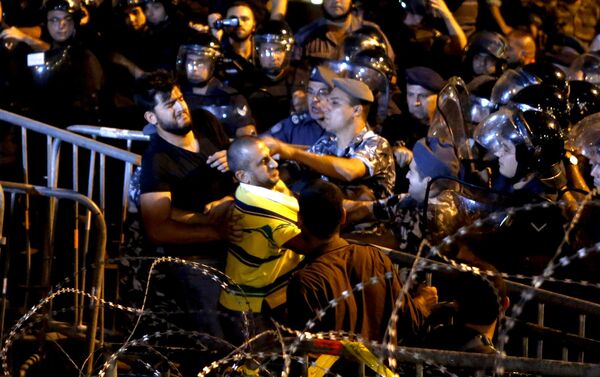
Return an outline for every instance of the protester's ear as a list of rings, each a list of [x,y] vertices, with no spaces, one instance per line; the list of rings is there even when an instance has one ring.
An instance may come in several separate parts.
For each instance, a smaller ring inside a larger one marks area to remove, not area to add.
[[[144,113],[144,117],[147,122],[151,124],[156,125],[158,120],[155,113],[151,111],[147,111]]]

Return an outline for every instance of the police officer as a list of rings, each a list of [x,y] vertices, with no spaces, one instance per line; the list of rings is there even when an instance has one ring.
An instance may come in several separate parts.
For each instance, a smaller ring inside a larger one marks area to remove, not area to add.
[[[484,75],[500,76],[506,68],[506,56],[508,47],[508,43],[504,37],[497,33],[486,31],[482,31],[473,35],[472,38],[466,48],[464,60],[465,74],[468,80],[480,75]]]
[[[292,100],[295,92],[305,89],[308,78],[308,74],[306,70],[289,66],[294,40],[291,29],[284,21],[272,20],[265,23],[257,32],[254,38],[255,42],[256,67],[259,73],[255,78],[256,87],[247,95],[259,132],[263,132],[285,117],[289,116],[292,110]]]
[[[51,48],[46,52],[30,55],[30,68],[33,75],[33,89],[30,93],[32,98],[33,116],[55,125],[63,127],[76,123],[98,124],[101,120],[101,99],[104,82],[103,70],[96,56],[75,37],[83,14],[79,4],[65,0],[48,0],[44,7],[46,18],[45,25],[51,41]]]
[[[243,95],[232,88],[227,86],[214,76],[215,67],[221,54],[221,48],[218,40],[208,33],[195,33],[180,47],[176,65],[184,97],[191,111],[201,108],[210,112],[217,117],[223,126],[224,130],[231,139],[244,135],[256,135],[255,123],[247,101]]]
[[[526,204],[546,202],[552,205],[566,182],[562,161],[564,154],[564,140],[558,123],[555,118],[544,112],[530,110],[525,112],[509,107],[504,107],[489,116],[476,127],[474,134],[475,140],[498,158],[499,172],[501,176],[494,180],[494,188],[507,194],[506,207],[520,207]],[[497,259],[502,270],[516,272],[515,268],[524,273],[540,273],[555,253],[563,237],[565,220],[561,207],[549,205],[545,207],[534,207],[509,214],[497,224],[497,230],[503,237],[504,243],[490,246],[496,252],[489,256]]]
[[[343,54],[342,43],[346,37],[363,26],[367,25],[377,30],[382,35],[385,40],[386,50],[392,61],[395,60],[395,55],[387,38],[377,25],[371,22],[358,18],[353,12],[354,5],[352,0],[325,0],[322,5],[323,13],[323,17],[318,19],[302,28],[296,33],[296,39],[297,45],[294,54],[294,60],[316,64],[323,62],[325,60],[337,60],[341,59]]]
[[[265,139],[273,154],[279,153],[282,159],[299,162],[324,178],[335,181],[344,188],[349,198],[382,198],[392,194],[394,190],[395,180],[394,162],[391,148],[387,140],[376,134],[368,127],[367,118],[368,108],[374,99],[371,91],[366,84],[354,79],[333,79],[334,87],[328,96],[324,111],[323,127],[332,134],[321,138],[314,144],[307,151],[272,138]]]
[[[146,61],[144,63],[147,71],[151,70],[164,69],[174,73],[175,67],[175,63],[178,52],[178,46],[180,46],[192,30],[187,24],[181,13],[177,11],[175,4],[170,0],[144,0],[144,12],[148,28],[145,32],[147,46],[149,50],[145,57]]]
[[[323,102],[333,87],[333,80],[337,75],[326,66],[323,65],[315,67],[311,70],[306,93],[306,97],[308,110],[297,114],[293,114],[277,123],[262,135],[271,136],[284,142],[290,144],[311,146],[322,136],[327,133],[322,127],[321,124],[324,118],[323,106]]]

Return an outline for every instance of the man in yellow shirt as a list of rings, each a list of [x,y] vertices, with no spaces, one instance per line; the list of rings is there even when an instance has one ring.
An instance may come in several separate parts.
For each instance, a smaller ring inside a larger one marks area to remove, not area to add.
[[[233,142],[228,151],[228,164],[240,184],[236,191],[234,213],[241,215],[239,225],[244,233],[241,240],[230,244],[227,257],[225,273],[232,279],[233,284],[221,291],[220,304],[236,318],[238,313],[252,311],[257,330],[267,328],[259,322],[268,319],[268,313],[273,313],[285,303],[285,292],[289,275],[303,257],[284,247],[301,232],[297,226],[298,202],[283,182],[279,178],[278,164],[271,156],[270,151],[264,142],[255,137],[242,137]],[[239,337],[243,328],[237,329],[242,323],[238,320],[232,327],[229,323],[223,328],[234,331],[229,338],[235,343],[244,339]]]

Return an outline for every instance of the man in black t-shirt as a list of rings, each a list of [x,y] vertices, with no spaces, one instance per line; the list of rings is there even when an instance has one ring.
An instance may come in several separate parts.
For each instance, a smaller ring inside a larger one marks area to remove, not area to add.
[[[224,241],[234,233],[230,227],[227,195],[233,195],[234,183],[232,175],[227,172],[226,147],[227,138],[218,138],[220,124],[208,113],[203,113],[203,119],[194,118],[196,122],[192,123],[191,114],[180,90],[169,73],[159,71],[143,76],[138,82],[136,101],[144,108],[145,118],[156,130],[142,159],[142,171],[140,179],[140,209],[145,235],[155,245],[158,256],[165,255],[174,256],[220,269],[224,263],[226,252]],[[164,282],[168,290],[152,309],[160,308],[173,302],[182,310],[185,316],[168,317],[170,321],[181,327],[221,337],[222,331],[216,314],[219,286],[200,270],[179,264],[168,264],[163,267],[169,282]],[[210,211],[205,211],[205,206],[210,203]]]
[[[159,244],[192,244],[223,240],[223,227],[201,215],[205,205],[233,192],[233,181],[231,175],[227,173],[226,145],[219,145],[219,141],[210,140],[193,126],[190,112],[181,92],[167,72],[157,72],[145,76],[139,83],[141,93],[137,95],[138,102],[144,107],[146,120],[155,127],[156,133],[152,135],[150,144],[143,157],[142,164],[140,206],[146,232],[152,242]]]

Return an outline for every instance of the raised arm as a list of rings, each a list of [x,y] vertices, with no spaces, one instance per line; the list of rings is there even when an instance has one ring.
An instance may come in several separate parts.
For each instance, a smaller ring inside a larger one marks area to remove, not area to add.
[[[456,20],[454,16],[447,6],[444,0],[431,0],[431,4],[432,8],[436,10],[444,21],[447,28],[450,36],[454,39],[461,51],[466,47],[467,43],[467,38],[465,33]]]
[[[367,168],[363,162],[356,158],[349,158],[315,154],[282,142],[270,137],[263,138],[273,154],[279,154],[282,159],[297,161],[317,172],[332,178],[348,182],[365,176],[368,172]]]

